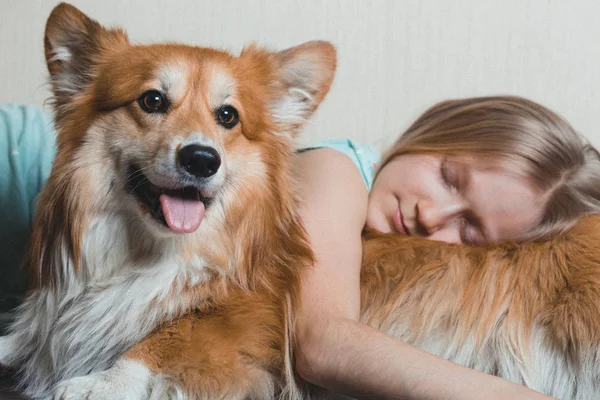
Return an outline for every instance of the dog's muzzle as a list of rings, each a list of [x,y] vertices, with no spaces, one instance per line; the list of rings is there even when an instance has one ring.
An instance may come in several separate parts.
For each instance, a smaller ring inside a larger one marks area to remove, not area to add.
[[[204,216],[206,210],[213,198],[203,196],[198,186],[217,173],[221,165],[221,159],[218,152],[214,148],[200,145],[193,144],[181,148],[177,154],[177,168],[181,176],[181,188],[174,189],[162,188],[152,183],[144,173],[142,168],[137,164],[130,164],[127,171],[126,188],[129,194],[133,194],[141,205],[143,210],[148,212],[153,219],[175,232],[186,233],[197,231]],[[193,186],[188,185],[190,181],[202,182]]]

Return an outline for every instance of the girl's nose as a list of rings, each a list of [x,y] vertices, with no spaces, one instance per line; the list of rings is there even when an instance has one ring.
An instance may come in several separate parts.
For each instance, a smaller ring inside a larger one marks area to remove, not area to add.
[[[427,236],[434,234],[437,231],[447,226],[459,216],[464,210],[464,206],[459,198],[454,198],[441,201],[422,200],[417,205],[417,218],[420,224],[427,232]]]

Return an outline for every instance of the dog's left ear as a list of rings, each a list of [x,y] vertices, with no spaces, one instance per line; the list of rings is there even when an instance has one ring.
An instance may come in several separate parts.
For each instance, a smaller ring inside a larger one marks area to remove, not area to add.
[[[77,96],[82,94],[92,81],[95,74],[98,61],[104,51],[111,50],[117,50],[121,47],[128,45],[127,37],[124,32],[118,29],[111,30],[103,28],[99,23],[91,19],[75,7],[66,3],[61,3],[53,9],[47,21],[44,39],[45,56],[51,77],[52,88],[54,93],[54,104],[57,119],[60,119]]]
[[[323,41],[311,41],[275,54],[280,64],[280,76],[279,81],[282,90],[275,96],[274,101],[270,106],[270,111],[277,124],[286,129],[294,131],[302,125],[313,113],[326,96],[333,81],[336,68],[336,49],[331,43]]]

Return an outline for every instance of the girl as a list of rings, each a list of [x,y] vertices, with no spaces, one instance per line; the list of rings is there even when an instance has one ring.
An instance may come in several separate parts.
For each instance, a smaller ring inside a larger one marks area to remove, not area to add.
[[[300,153],[295,166],[304,203],[302,217],[318,262],[305,278],[302,293],[303,307],[298,325],[296,366],[299,374],[308,381],[356,397],[401,399],[543,399],[547,397],[517,385],[448,362],[404,344],[359,322],[360,298],[361,229],[366,225],[381,231],[418,236],[445,242],[475,244],[508,240],[518,241],[541,239],[568,230],[582,215],[600,212],[600,155],[580,137],[567,122],[551,111],[533,102],[518,97],[486,97],[442,102],[427,110],[399,139],[383,159],[371,186],[371,165],[375,160],[369,150],[348,141],[328,143]]]

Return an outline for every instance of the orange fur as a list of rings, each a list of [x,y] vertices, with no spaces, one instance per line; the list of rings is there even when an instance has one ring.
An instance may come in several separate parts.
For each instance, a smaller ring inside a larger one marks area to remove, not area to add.
[[[600,215],[585,218],[567,234],[547,241],[521,244],[506,243],[481,247],[460,246],[367,231],[364,236],[364,254],[362,276],[362,321],[425,349],[438,348],[437,354],[445,356],[443,348],[473,348],[469,358],[454,361],[517,381],[553,396],[569,391],[569,398],[586,399],[600,395],[599,373],[593,367],[600,345],[600,249],[596,244],[600,237]],[[533,385],[527,377],[537,375],[543,352],[552,353],[567,381],[576,382],[574,389],[554,388],[541,377]],[[499,367],[502,357],[509,357],[524,370],[523,376],[506,376]],[[492,354],[498,342],[505,342],[503,348],[510,354]],[[436,347],[427,342],[433,339],[439,343]],[[592,375],[591,379],[583,377],[584,372]]]

